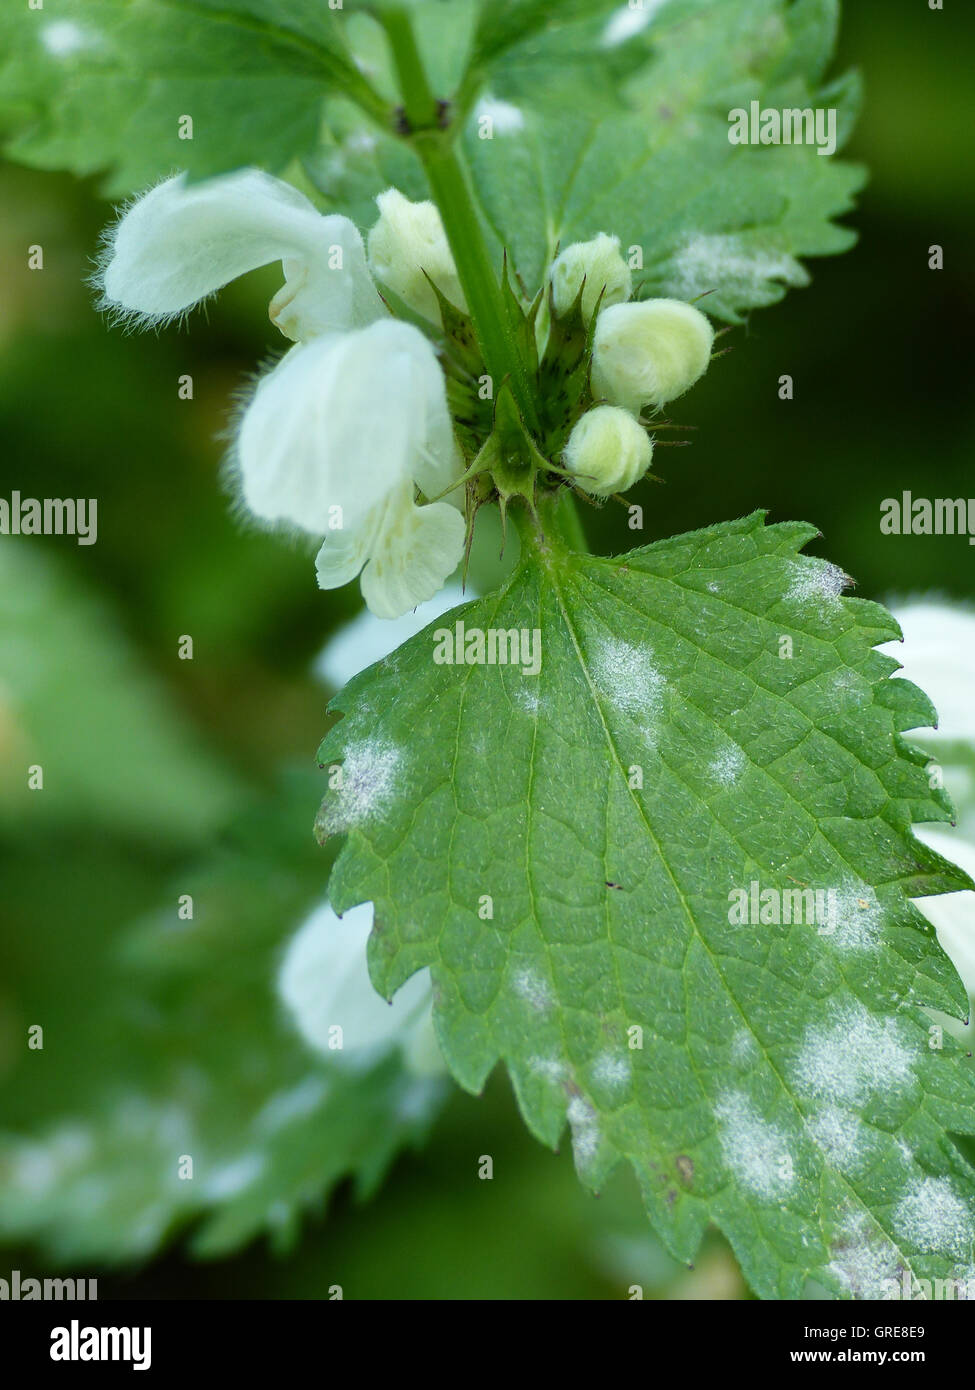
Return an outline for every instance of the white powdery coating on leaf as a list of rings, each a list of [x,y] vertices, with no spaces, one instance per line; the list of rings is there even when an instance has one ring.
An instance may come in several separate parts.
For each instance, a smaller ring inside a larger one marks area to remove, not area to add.
[[[735,745],[724,750],[709,764],[709,772],[724,786],[732,785],[737,781],[744,769],[746,761],[744,751]]]
[[[628,1058],[622,1055],[606,1052],[597,1057],[593,1065],[591,1075],[594,1083],[609,1093],[618,1092],[629,1085],[631,1078],[631,1067]]]
[[[715,1107],[721,1145],[726,1164],[741,1185],[760,1198],[770,1200],[784,1196],[794,1185],[793,1162],[782,1131],[762,1119],[743,1093],[731,1093]]]
[[[702,235],[690,236],[670,259],[662,277],[662,293],[688,301],[711,291],[734,290],[733,299],[764,297],[769,281],[779,281],[787,285],[804,286],[810,279],[799,262],[788,254],[764,251],[750,246],[739,237],[732,235]]]
[[[558,1058],[546,1058],[538,1056],[534,1056],[529,1059],[529,1068],[533,1074],[540,1076],[551,1082],[556,1083],[562,1080],[566,1074],[566,1067]]]
[[[880,1300],[889,1295],[890,1281],[899,1281],[902,1271],[902,1264],[897,1249],[883,1232],[869,1224],[864,1215],[860,1213],[846,1218],[830,1251],[832,1258],[829,1269],[851,1295],[858,1300]]]
[[[844,1174],[855,1172],[861,1165],[867,1154],[867,1148],[864,1142],[861,1123],[855,1114],[836,1105],[828,1105],[807,1118],[807,1128],[829,1164]]]
[[[598,1150],[601,1136],[596,1112],[590,1103],[582,1096],[573,1096],[566,1110],[572,1133],[573,1154],[577,1168],[583,1169],[590,1164]]]
[[[512,987],[517,995],[528,1002],[533,1009],[540,1011],[550,1008],[555,1003],[548,982],[535,971],[525,967],[516,972],[512,980]]]
[[[400,750],[386,740],[363,740],[354,741],[347,745],[342,760],[341,787],[335,789],[334,816],[350,827],[365,824],[381,815],[394,796],[403,759]]]
[[[593,654],[593,676],[598,686],[608,697],[616,708],[623,710],[633,717],[654,716],[660,714],[665,681],[653,663],[650,653],[621,639],[601,640]]]
[[[848,1105],[862,1105],[872,1093],[886,1095],[904,1088],[912,1081],[912,1052],[901,1040],[895,1020],[874,1018],[860,1003],[843,1007],[828,1027],[812,1026],[806,1032],[794,1072],[794,1083],[799,1094]]]
[[[731,1045],[731,1055],[732,1061],[738,1068],[744,1068],[758,1056],[758,1049],[754,1036],[746,1029],[741,1029],[736,1034]]]
[[[868,950],[874,948],[883,936],[884,910],[871,887],[863,884],[845,884],[827,892],[827,927],[833,929],[823,934],[842,950]]]
[[[904,1242],[920,1251],[945,1255],[960,1259],[970,1259],[973,1235],[972,1214],[947,1179],[928,1177],[916,1184],[899,1202],[894,1213],[894,1225]]]
[[[792,575],[789,588],[785,594],[786,600],[809,604],[833,604],[841,598],[843,591],[854,582],[840,567],[827,562],[815,561],[795,561],[791,567]]]

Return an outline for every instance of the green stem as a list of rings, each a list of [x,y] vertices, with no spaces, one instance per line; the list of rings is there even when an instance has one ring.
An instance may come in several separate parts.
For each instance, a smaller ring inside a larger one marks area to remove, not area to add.
[[[526,424],[531,429],[538,429],[536,403],[528,372],[508,316],[498,273],[492,264],[474,202],[470,181],[453,141],[441,125],[441,108],[430,87],[408,13],[399,7],[387,7],[383,19],[399,81],[409,137],[424,168],[436,204],[440,213],[488,374],[494,383],[495,394],[507,378]]]
[[[513,503],[509,513],[519,533],[523,550],[533,550],[538,556],[551,558],[553,554],[569,552],[589,552],[575,499],[569,489],[561,489],[557,492],[538,497],[536,518],[525,504]]]

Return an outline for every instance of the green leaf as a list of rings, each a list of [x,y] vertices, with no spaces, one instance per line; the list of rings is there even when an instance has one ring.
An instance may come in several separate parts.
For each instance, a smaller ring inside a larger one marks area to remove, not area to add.
[[[333,1187],[349,1176],[360,1199],[372,1195],[399,1151],[424,1140],[447,1094],[445,1078],[412,1075],[396,1052],[355,1071],[308,1051],[284,1016],[273,989],[283,944],[321,897],[321,854],[307,832],[307,809],[314,784],[308,775],[289,779],[236,824],[223,847],[180,876],[166,905],[125,935],[122,951],[98,962],[98,998],[65,1034],[65,1003],[30,980],[17,1014],[45,1019],[45,1050],[27,1055],[4,1082],[4,1113],[27,1114],[31,1122],[0,1135],[0,1239],[37,1244],[59,1261],[127,1262],[146,1258],[192,1227],[193,1252],[208,1257],[224,1254],[265,1233],[279,1250],[293,1243],[306,1212],[320,1211]],[[69,864],[64,891],[105,909],[83,865]],[[78,1081],[78,1050],[112,1064],[81,1069],[83,1084]],[[177,917],[177,902],[186,893],[194,901],[191,921]],[[184,1155],[193,1160],[192,1176],[179,1176]]]
[[[625,90],[631,110],[610,120],[578,112],[571,104],[552,105],[544,100],[544,87],[522,113],[522,129],[486,141],[470,130],[466,143],[485,217],[497,240],[507,247],[529,288],[537,287],[558,246],[606,232],[620,236],[624,250],[639,248],[643,267],[634,274],[641,294],[693,299],[707,293],[707,312],[735,323],[750,309],[780,300],[788,286],[806,284],[808,277],[798,257],[838,253],[853,244],[854,234],[832,220],[849,210],[864,179],[862,169],[819,154],[814,146],[742,146],[729,143],[729,111],[758,100],[762,107],[836,108],[838,148],[849,135],[859,103],[859,83],[852,75],[824,90],[817,85],[835,38],[836,5],[822,1],[790,7],[781,0],[726,0],[720,6],[695,2],[666,5],[652,23],[653,59],[640,68]]]
[[[140,666],[111,613],[47,550],[37,550],[37,540],[4,537],[0,552],[0,745],[5,753],[0,768],[0,826],[30,827],[34,834],[51,823],[64,829],[79,821],[169,844],[196,845],[200,836],[222,824],[246,792],[242,784],[176,716],[160,686]],[[43,769],[43,790],[28,787],[28,767],[37,764]],[[149,791],[147,768],[165,769],[165,775],[154,777]]]
[[[244,164],[262,164],[277,170],[317,145],[324,97],[344,93],[369,106],[374,98],[345,48],[344,13],[313,0],[50,0],[41,10],[9,6],[0,20],[0,43],[7,56],[0,68],[0,116],[11,137],[6,150],[11,157],[46,168],[66,168],[80,174],[110,171],[109,191],[114,194],[136,190],[177,168],[205,177]],[[192,139],[180,137],[182,118],[192,117]]]
[[[812,1279],[841,1296],[877,1297],[887,1277],[947,1277],[971,1260],[974,1178],[948,1134],[975,1130],[973,1070],[950,1038],[932,1048],[922,1006],[964,1015],[966,998],[952,967],[909,898],[969,887],[966,876],[912,838],[911,822],[948,819],[949,808],[902,731],[933,720],[931,704],[874,646],[898,633],[881,606],[839,596],[848,579],[832,565],[798,554],[816,531],[800,523],[765,527],[759,514],[609,559],[570,553],[547,541],[500,592],[453,613],[469,629],[541,632],[541,674],[509,664],[438,665],[434,628],[356,678],[332,704],[346,713],[319,750],[323,764],[343,763],[344,786],[323,799],[319,836],[347,835],[329,885],[337,911],[369,899],[377,906],[369,959],[376,988],[387,995],[421,966],[432,968],[439,1044],[460,1084],[475,1092],[500,1058],[509,1068],[527,1126],[551,1146],[569,1123],[579,1177],[596,1189],[621,1159],[634,1165],[653,1224],[678,1258],[691,1260],[709,1221],[726,1233],[759,1295],[795,1299]],[[834,925],[733,924],[734,891],[833,891]]]

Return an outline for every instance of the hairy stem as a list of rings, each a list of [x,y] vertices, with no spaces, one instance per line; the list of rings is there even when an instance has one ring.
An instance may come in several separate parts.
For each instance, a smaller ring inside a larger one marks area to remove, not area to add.
[[[408,13],[397,6],[385,9],[383,19],[400,85],[409,137],[423,165],[443,223],[487,369],[497,391],[507,379],[528,428],[538,428],[537,407],[529,376],[506,311],[498,271],[492,264],[474,202],[470,180],[453,140],[441,125],[441,106],[430,88]]]

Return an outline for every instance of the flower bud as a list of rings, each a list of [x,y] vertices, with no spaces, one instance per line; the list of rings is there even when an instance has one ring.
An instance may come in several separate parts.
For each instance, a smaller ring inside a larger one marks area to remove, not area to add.
[[[594,240],[571,244],[556,259],[550,272],[556,313],[562,316],[572,307],[585,280],[581,306],[584,320],[588,325],[598,303],[603,308],[628,300],[632,291],[632,279],[629,267],[621,255],[619,238],[601,232]]]
[[[709,363],[715,333],[707,318],[693,306],[679,300],[657,299],[634,303],[613,305],[599,313],[594,337],[591,381],[594,396],[637,413],[646,405],[661,406],[685,393],[705,372]]]
[[[606,496],[629,489],[647,472],[652,460],[652,443],[645,430],[629,411],[614,406],[602,405],[590,410],[580,418],[571,433],[564,454],[566,466],[572,472],[579,475],[579,485],[586,491],[598,496]]]
[[[367,243],[370,266],[376,278],[398,295],[407,306],[430,321],[440,324],[441,319],[438,300],[430,281],[434,283],[446,299],[466,313],[467,305],[438,209],[432,201],[412,202],[397,190],[392,188],[376,197],[381,216],[368,235]]]

